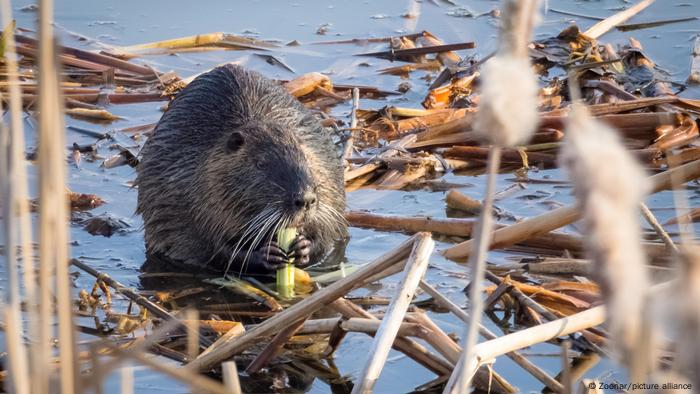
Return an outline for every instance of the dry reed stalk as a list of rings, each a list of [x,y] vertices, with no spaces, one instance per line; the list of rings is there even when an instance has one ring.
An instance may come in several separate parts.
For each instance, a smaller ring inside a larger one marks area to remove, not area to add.
[[[388,138],[392,138],[395,135],[400,136],[412,132],[417,132],[424,133],[421,130],[427,131],[434,127],[439,127],[440,125],[447,124],[456,119],[462,118],[471,113],[475,112],[475,109],[462,108],[457,109],[419,110],[404,108],[394,108],[390,113],[392,117],[407,117],[393,122],[383,117],[380,121],[375,122],[370,128],[385,132]],[[383,126],[384,122],[389,122],[388,126]]]
[[[555,392],[560,392],[562,388],[561,384],[550,376],[544,371],[531,362],[524,356],[516,351],[505,354],[517,364],[530,374]],[[467,324],[470,320],[469,315],[458,306],[425,281],[421,281],[419,285],[425,292],[433,297],[436,302],[449,310]],[[496,339],[497,335],[490,331],[484,326],[480,324],[479,333],[488,340]]]
[[[245,327],[242,324],[235,326],[231,329],[219,337],[217,341],[220,345],[231,342],[246,332]],[[208,353],[217,349],[214,346],[210,346],[202,352],[198,357],[203,357]],[[206,311],[200,310],[201,313],[204,313]],[[269,316],[268,314],[264,316]]]
[[[406,147],[409,150],[416,150],[441,147],[451,147],[456,145],[469,146],[478,144],[480,140],[472,130],[467,130],[448,134],[429,139],[421,139],[421,134],[418,134],[418,141],[411,144]],[[539,144],[554,143],[560,141],[563,137],[563,133],[558,130],[549,128],[544,128],[534,133],[530,141],[533,144]]]
[[[411,234],[423,231],[461,237],[471,237],[477,222],[473,219],[438,219],[430,217],[405,217],[382,215],[354,211],[345,213],[345,218],[352,227],[370,228],[385,231],[398,231]],[[522,245],[535,248],[564,249],[577,253],[582,250],[582,239],[576,236],[562,233],[548,233],[544,232],[530,237],[517,243]],[[665,246],[650,242],[644,244],[651,256],[665,253]],[[496,224],[497,230],[508,226]]]
[[[40,217],[40,259],[43,279],[50,274],[55,274],[55,295],[57,300],[58,330],[60,369],[60,385],[63,393],[72,393],[76,391],[76,382],[74,348],[74,332],[72,310],[71,284],[69,275],[68,246],[68,235],[69,205],[65,192],[65,180],[66,176],[64,151],[65,141],[65,134],[62,96],[60,90],[59,74],[61,66],[57,62],[52,22],[53,18],[53,0],[41,0],[39,8],[39,131]],[[49,301],[42,297],[42,302]]]
[[[324,305],[336,299],[354,288],[365,279],[383,271],[403,260],[409,255],[412,246],[416,239],[431,237],[425,233],[419,233],[404,242],[392,250],[348,276],[317,292],[298,303],[272,317],[241,336],[226,342],[220,338],[214,344],[191,363],[190,367],[203,371],[211,369],[220,362],[248,348],[261,338],[273,335],[283,328],[305,316],[309,315]]]
[[[357,128],[358,119],[357,118],[357,112],[359,108],[359,88],[353,88],[352,93],[352,107],[351,112],[350,133],[348,138],[345,144],[343,152],[343,158],[347,160],[352,157],[354,145],[354,141],[353,130]]]
[[[535,262],[526,263],[525,268],[529,273],[540,274],[576,275],[584,276],[588,276],[593,272],[592,262],[588,260],[575,259],[569,258],[551,258],[547,258],[539,259]]]
[[[379,319],[374,319],[354,317],[345,319],[338,317],[321,319],[307,320],[302,327],[295,335],[326,334],[330,333],[339,326],[344,331],[358,332],[362,333],[373,334],[377,331],[381,323]],[[408,337],[406,336],[420,337],[428,332],[421,325],[414,323],[409,323],[403,322],[400,327],[397,336],[400,337]]]
[[[424,367],[438,375],[442,375],[449,374],[453,367],[453,365],[441,358],[436,356],[428,351],[424,346],[408,338],[399,337],[394,340],[393,348],[402,352]],[[377,317],[373,315],[351,302],[343,298],[338,298],[330,304],[332,308],[346,318],[350,318],[359,317],[369,319],[373,321],[380,321]]]
[[[21,394],[30,394],[30,389],[29,370],[27,362],[27,355],[22,334],[21,313],[19,310],[19,300],[8,300],[8,306],[2,310],[5,323],[6,349],[8,355],[8,363],[7,370],[9,373],[6,386],[4,386],[10,393]],[[12,280],[12,276],[8,279]]]
[[[571,368],[569,360],[570,358],[570,351],[571,345],[569,340],[563,340],[560,346],[561,350],[561,357],[562,367],[560,377],[563,387],[562,394],[571,394],[572,392],[573,383],[571,373]]]
[[[667,247],[667,248],[675,254],[677,254],[679,251],[677,247],[669,235],[665,230],[661,224],[656,218],[653,213],[643,201],[640,205],[642,213],[645,219],[651,226]]]
[[[654,2],[654,0],[642,0],[634,5],[607,18],[597,23],[583,33],[585,35],[591,38],[596,39],[604,34],[617,25],[623,23],[646,8]]]
[[[186,324],[187,330],[187,350],[186,354],[190,360],[194,360],[199,354],[199,335],[200,327],[199,312],[195,309],[189,308],[184,311],[183,315],[185,320],[189,322]]]
[[[461,59],[459,55],[452,51],[448,51],[444,52],[437,52],[436,58],[442,65],[449,69],[452,69],[457,66]],[[416,38],[415,41],[420,47],[432,47],[444,45],[442,41],[430,33],[426,32],[421,36]]]
[[[452,113],[449,118],[443,120],[441,117],[432,119],[425,125],[425,129],[417,134],[417,141],[422,142],[432,140],[439,137],[456,133],[458,132],[472,129],[476,111],[472,110],[471,111]]]
[[[369,358],[358,380],[360,382],[354,386],[353,393],[367,393],[371,392],[376,381],[380,374],[408,307],[412,299],[419,282],[426,271],[430,255],[434,247],[434,242],[429,234],[422,233],[416,237],[412,250],[404,269],[404,276],[397,292],[393,298],[380,327],[376,334],[375,339],[369,352]]]
[[[63,46],[59,47],[59,49],[62,54],[75,56],[77,58],[112,67],[133,73],[139,74],[145,76],[154,76],[154,71],[152,68],[139,65],[112,57],[71,47]],[[16,41],[36,47],[40,46],[38,40],[22,35],[16,35]]]
[[[593,116],[599,116],[624,112],[665,104],[671,104],[679,102],[679,98],[675,96],[662,96],[656,97],[635,98],[630,100],[600,104],[594,104],[589,106],[589,110]],[[568,112],[571,108],[567,108],[559,111]]]
[[[10,352],[11,385],[9,389],[20,393],[42,389],[38,382],[46,380],[47,369],[42,363],[49,359],[48,352],[43,359],[39,353],[37,342],[32,342],[30,356],[34,355],[39,357],[27,357],[26,348],[23,343],[19,285],[20,277],[17,270],[21,255],[24,288],[30,320],[29,333],[32,338],[37,338],[40,322],[36,300],[36,280],[34,266],[34,253],[32,245],[29,215],[26,166],[24,158],[25,143],[22,114],[22,94],[20,89],[14,32],[10,30],[9,34],[3,35],[5,42],[5,61],[9,98],[10,128],[6,128],[3,121],[0,138],[2,153],[0,159],[2,194],[4,224],[8,288],[6,297],[8,310],[8,341],[14,343],[14,352]],[[2,27],[9,28],[13,25],[12,10],[9,0],[1,0]],[[29,379],[30,372],[35,379]],[[17,246],[21,247],[18,254]]]
[[[446,205],[450,208],[459,210],[474,214],[480,212],[481,208],[481,202],[463,194],[456,189],[452,189],[447,192],[445,197]]]
[[[271,359],[275,357],[289,340],[293,336],[301,329],[308,316],[307,316],[282,329],[255,358],[248,366],[245,371],[249,375],[259,372],[264,367],[268,364]]]
[[[18,270],[19,260],[15,238],[16,222],[14,208],[16,190],[15,186],[16,180],[12,178],[14,164],[12,155],[16,141],[10,138],[10,132],[3,121],[0,125],[0,151],[2,155],[0,159],[0,184],[2,208],[3,225],[4,223],[6,271],[7,288],[3,297],[2,314],[5,321],[6,341],[9,362],[7,368],[9,372],[9,378],[6,388],[9,392],[18,393],[30,393],[29,381],[29,367],[26,348],[24,344],[21,314],[20,278]],[[2,112],[1,99],[0,101],[0,113]]]
[[[488,148],[469,146],[453,146],[453,147],[445,149],[442,152],[445,157],[466,160],[473,160],[475,161],[487,159],[489,152]],[[552,154],[527,151],[526,155],[529,163],[541,163],[548,167],[553,167],[556,163],[556,157]],[[508,148],[501,151],[501,162],[504,164],[524,164],[523,161],[522,149]]]
[[[424,231],[449,235],[464,236],[471,236],[475,223],[474,219],[440,219],[429,217],[402,217],[396,216],[380,215],[364,212],[351,211],[345,213],[345,217],[351,226],[365,228],[371,228],[386,231],[399,231],[409,233],[414,233]]]
[[[351,318],[346,320],[340,319],[339,327],[346,331],[359,332],[372,334],[376,334],[381,326],[382,321],[378,320],[358,318]],[[420,324],[402,322],[397,333],[397,337],[414,337],[423,338],[428,334],[428,330]]]
[[[542,305],[527,295],[518,287],[533,288],[534,291],[530,291],[530,294],[538,294],[538,290],[554,299],[567,300],[572,300],[571,304],[576,304],[575,299],[570,298],[558,293],[541,288],[537,286],[525,285],[513,280],[508,277],[502,279],[494,274],[487,272],[486,277],[492,282],[500,286],[501,284],[512,285],[507,287],[509,291],[518,301],[522,305],[531,309],[549,321],[557,320],[557,316]],[[582,306],[588,307],[591,304],[586,303]]]
[[[120,370],[120,394],[134,394],[134,368],[129,364],[123,366]]]
[[[134,57],[138,55],[160,54],[165,53],[170,54],[185,51],[190,49],[207,48],[214,47],[221,51],[222,48],[239,49],[254,49],[263,50],[272,46],[271,44],[266,42],[249,38],[221,32],[214,32],[153,42],[134,45],[126,47],[112,48],[113,54],[118,57]]]
[[[600,361],[601,357],[598,353],[589,352],[591,353],[585,353],[575,358],[571,366],[570,371],[570,377],[572,382],[576,382],[582,379],[590,369],[591,369]]]
[[[436,166],[442,170],[442,165],[438,160],[433,157],[427,157],[416,160],[408,159],[409,161],[402,159],[388,159],[387,164],[391,167],[396,167],[390,169],[381,176],[374,184],[378,190],[399,190],[415,181],[425,177],[427,174],[436,172]]]
[[[616,129],[622,135],[629,138],[646,139],[653,139],[658,137],[656,130],[658,126],[677,126],[681,124],[682,117],[674,110],[669,110],[665,112],[652,112],[632,113],[610,114],[597,116],[597,119]],[[540,117],[540,123],[541,127],[545,127],[558,129],[566,126],[568,119],[568,115],[557,115],[553,116],[544,116]]]
[[[416,137],[415,135],[407,135],[401,139],[387,146],[385,151],[377,156],[377,160],[361,166],[357,168],[346,171],[344,177],[346,183],[351,180],[371,173],[377,169],[385,165],[381,160],[397,155],[399,149],[403,149],[415,141]]]
[[[422,329],[419,333],[419,337],[428,343],[453,364],[457,363],[461,349],[459,345],[453,340],[422,311],[418,311],[407,315],[406,320],[410,322],[416,322]]]
[[[129,347],[130,352],[137,352],[144,353],[159,340],[170,335],[171,331],[177,328],[177,321],[171,320],[159,325],[157,329],[153,330],[151,334],[147,337],[137,338]],[[108,373],[123,363],[128,363],[126,357],[115,356],[115,358],[104,361],[101,365],[101,370]],[[96,383],[95,380],[88,380],[92,384]],[[90,388],[89,386],[82,388],[86,390]]]
[[[102,344],[118,356],[127,359],[133,359],[155,370],[171,377],[190,386],[196,392],[204,392],[216,394],[230,394],[227,390],[221,383],[203,375],[201,375],[187,368],[180,368],[172,365],[157,361],[156,358],[147,355],[141,351],[134,351],[130,349],[124,349],[113,343],[105,339]]]
[[[526,219],[515,224],[498,229],[493,234],[490,249],[503,248],[544,233],[555,230],[579,220],[581,215],[576,206],[571,205],[559,208],[538,216]],[[671,166],[669,170],[649,177],[652,193],[670,189],[677,185],[696,179],[700,176],[700,159],[677,167]],[[471,254],[474,247],[474,240],[468,240],[440,252],[447,258],[454,260],[463,260]]]
[[[228,393],[231,394],[242,394],[238,375],[237,368],[235,361],[228,361],[223,363],[222,364],[222,371],[224,384]]]
[[[146,309],[155,316],[166,321],[175,321],[183,330],[187,331],[187,326],[164,308],[156,304],[145,297],[139,294],[133,289],[125,286],[112,278],[107,274],[98,271],[77,259],[71,259],[69,262],[112,288],[118,293],[122,295]],[[205,345],[209,345],[210,341],[200,335],[200,342]]]
[[[562,162],[571,176],[587,235],[585,239],[586,251],[594,263],[595,269],[607,307],[611,341],[625,364],[630,367],[632,376],[641,379],[646,375],[653,362],[652,354],[643,354],[637,350],[641,345],[652,340],[642,335],[648,322],[643,319],[646,313],[647,298],[644,290],[650,285],[646,267],[646,257],[641,246],[641,230],[638,218],[638,209],[648,187],[643,171],[622,144],[614,130],[591,117],[586,108],[575,103],[571,113],[565,145],[562,150]]]
[[[472,375],[479,365],[487,363],[499,356],[559,337],[564,336],[602,324],[605,320],[605,306],[598,306],[585,311],[560,319],[529,328],[491,340],[480,343],[474,348],[474,356],[466,366],[465,371],[466,375]]]
[[[312,72],[303,75],[295,79],[288,82],[283,85],[289,93],[298,98],[311,93],[319,87],[332,91],[332,83],[328,77],[318,72]]]
[[[696,37],[694,41],[691,58],[691,68],[689,77],[687,79],[687,83],[696,85],[700,83],[700,37]]]

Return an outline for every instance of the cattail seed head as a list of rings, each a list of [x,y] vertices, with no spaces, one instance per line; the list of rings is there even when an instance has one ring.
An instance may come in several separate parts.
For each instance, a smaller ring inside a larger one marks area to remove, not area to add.
[[[645,294],[649,282],[646,266],[646,259],[641,247],[641,233],[639,221],[639,206],[648,188],[643,171],[622,144],[615,130],[590,116],[586,108],[574,103],[571,113],[562,154],[562,164],[567,170],[574,184],[576,196],[582,212],[586,233],[585,248],[596,267],[597,279],[600,283],[607,306],[609,328],[614,348],[620,352],[625,362],[632,362],[632,351],[641,344],[646,304]]]
[[[538,83],[530,62],[528,51],[533,28],[538,18],[537,10],[538,0],[503,0],[499,48],[495,56],[487,61],[482,68],[481,79],[482,90],[480,98],[479,110],[476,116],[474,127],[475,133],[489,143],[503,147],[509,147],[527,142],[534,132],[538,122],[537,108],[538,104]]]
[[[486,141],[502,147],[509,147],[527,142],[534,132],[538,122],[537,103],[538,86],[537,79],[532,70],[529,58],[516,57],[510,54],[498,54],[484,64],[481,75],[482,89],[479,108],[475,120],[474,129],[477,134]]]

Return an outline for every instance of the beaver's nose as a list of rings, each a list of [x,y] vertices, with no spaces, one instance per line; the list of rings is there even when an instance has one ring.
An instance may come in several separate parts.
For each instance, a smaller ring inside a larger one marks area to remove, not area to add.
[[[315,193],[311,191],[307,191],[302,194],[296,196],[294,200],[294,204],[295,208],[307,210],[317,203],[317,198]]]

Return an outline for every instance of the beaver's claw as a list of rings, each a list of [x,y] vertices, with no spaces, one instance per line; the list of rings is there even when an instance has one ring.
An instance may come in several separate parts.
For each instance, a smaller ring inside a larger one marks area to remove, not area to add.
[[[290,257],[294,258],[294,264],[297,266],[305,266],[310,263],[311,245],[311,241],[304,236],[300,234],[294,240],[290,248]]]
[[[269,272],[273,272],[288,262],[288,258],[286,254],[279,246],[276,242],[272,242],[269,244],[263,245],[254,252],[254,261],[266,271]]]
[[[254,253],[254,261],[258,263],[263,268],[269,272],[276,270],[289,261],[290,257],[294,259],[293,263],[297,266],[303,266],[308,265],[310,261],[311,243],[304,235],[298,235],[294,240],[292,244],[288,255],[282,250],[277,242],[272,242],[257,249]]]

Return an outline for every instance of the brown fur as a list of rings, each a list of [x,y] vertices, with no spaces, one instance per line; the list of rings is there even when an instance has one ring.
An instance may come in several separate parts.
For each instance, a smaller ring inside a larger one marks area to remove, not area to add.
[[[281,87],[257,74],[229,64],[215,69],[197,78],[177,96],[159,122],[152,137],[145,143],[138,171],[138,212],[143,216],[147,252],[188,264],[203,265],[215,262],[217,267],[228,268],[233,261],[235,271],[245,270],[246,260],[236,263],[233,258],[236,253],[251,251],[272,241],[275,229],[295,225],[312,243],[311,262],[321,260],[332,247],[334,241],[345,236],[347,231],[342,214],[345,207],[343,171],[340,159],[330,136],[315,117]],[[312,209],[299,211],[292,204],[294,198],[306,190],[316,194],[318,203]]]

